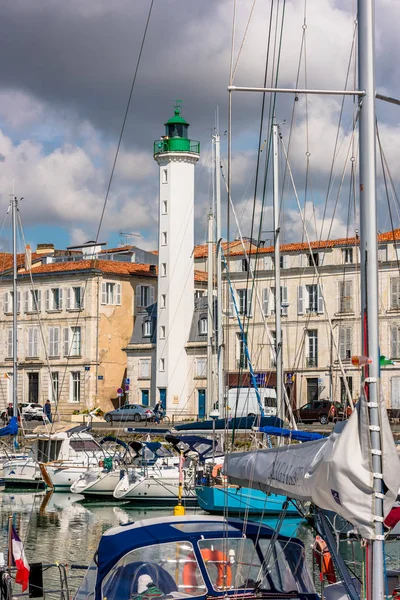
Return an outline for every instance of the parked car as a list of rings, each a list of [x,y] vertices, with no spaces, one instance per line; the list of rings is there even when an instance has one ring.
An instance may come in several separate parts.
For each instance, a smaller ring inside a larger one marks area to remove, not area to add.
[[[322,400],[320,401],[316,401],[305,405],[300,408],[293,411],[293,414],[296,421],[311,422],[319,421],[322,424],[326,424],[330,421],[336,421],[344,418],[344,408],[340,403],[327,400]]]
[[[153,410],[149,407],[141,404],[125,404],[124,406],[109,412],[104,415],[105,422],[111,423],[115,421],[132,421],[132,420],[137,422],[149,420],[153,418],[154,414]]]
[[[22,407],[22,416],[26,421],[35,420],[43,420],[44,414],[43,410],[43,406],[37,403],[29,403]]]

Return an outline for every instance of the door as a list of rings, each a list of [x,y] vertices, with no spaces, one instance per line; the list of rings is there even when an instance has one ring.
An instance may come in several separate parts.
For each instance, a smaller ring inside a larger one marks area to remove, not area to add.
[[[162,406],[165,411],[166,409],[166,389],[164,388],[159,388],[159,398]]]
[[[28,373],[28,401],[31,403],[38,403],[39,395],[39,373],[37,372],[35,373]]]
[[[148,406],[149,404],[149,390],[141,390],[141,394],[142,402],[143,405]]]
[[[206,413],[206,393],[205,389],[198,389],[198,418],[201,419],[205,417]]]
[[[309,403],[314,402],[318,400],[318,378],[307,378],[307,403]]]

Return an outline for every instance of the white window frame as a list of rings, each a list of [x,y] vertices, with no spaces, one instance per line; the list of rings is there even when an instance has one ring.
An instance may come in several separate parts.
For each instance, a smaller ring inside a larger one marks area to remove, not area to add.
[[[69,352],[69,356],[74,357],[78,357],[82,355],[82,328],[79,326],[73,326],[70,328],[71,332],[71,343]]]
[[[51,288],[46,290],[46,312],[59,312],[62,310],[63,302],[63,292],[62,288],[55,287],[57,288]],[[58,294],[58,299],[55,298]]]
[[[168,170],[166,169],[162,169],[162,183],[164,184],[168,184]]]
[[[349,248],[344,248],[342,249],[343,261],[344,264],[353,264],[353,248],[351,247],[347,247]]]
[[[139,378],[142,379],[150,379],[151,377],[151,358],[140,358],[139,361]]]
[[[119,283],[107,281],[102,281],[101,302],[102,305],[121,305],[121,284]]]
[[[168,201],[164,200],[163,202],[162,200],[162,207],[161,214],[163,215],[167,215],[168,213]]]
[[[49,357],[58,357],[62,355],[60,353],[61,349],[61,340],[60,327],[56,326],[54,327],[49,327]]]
[[[160,358],[159,361],[159,371],[161,372],[165,372],[165,358]]]
[[[161,271],[160,276],[162,277],[166,277],[167,275],[167,264],[165,263],[161,263]]]
[[[80,371],[71,371],[70,376],[70,385],[71,383],[70,392],[70,402],[76,404],[80,403],[81,399],[81,386],[82,380]]]
[[[344,325],[339,327],[339,356],[342,361],[347,361],[351,359],[352,353],[352,327]]]
[[[343,314],[350,313],[354,313],[353,298],[353,282],[350,280],[343,280],[338,282],[338,312]]]
[[[165,309],[166,307],[166,294],[161,294],[160,299],[160,307],[161,309]]]
[[[318,367],[318,329],[311,329],[307,331],[307,366],[314,368]]]
[[[13,356],[13,330],[14,329],[10,328],[7,330],[6,347],[6,358],[12,358]]]
[[[143,322],[143,337],[148,338],[149,338],[152,336],[153,330],[153,325],[152,320],[146,320],[144,321]]]
[[[161,245],[163,246],[167,246],[167,240],[168,238],[167,231],[163,231],[161,234]]]
[[[165,325],[161,325],[160,328],[160,339],[165,339],[166,335],[166,329]]]
[[[390,307],[392,310],[396,310],[400,308],[400,277],[394,277],[390,279]]]
[[[195,377],[198,378],[206,378],[207,376],[207,357],[196,357],[195,360]]]
[[[39,327],[28,327],[28,356],[34,358],[39,358]]]
[[[52,403],[55,399],[57,401],[59,397],[59,386],[60,380],[59,375],[59,371],[51,371],[49,379],[49,398]]]
[[[198,326],[199,335],[207,335],[208,333],[208,321],[207,317],[200,317],[199,321]]]

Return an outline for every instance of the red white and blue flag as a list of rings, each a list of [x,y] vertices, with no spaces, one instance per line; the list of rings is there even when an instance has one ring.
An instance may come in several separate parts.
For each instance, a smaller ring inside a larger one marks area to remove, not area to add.
[[[26,558],[23,546],[23,544],[15,530],[13,526],[11,529],[11,545],[12,555],[16,568],[17,568],[15,582],[21,584],[23,593],[27,589],[29,580],[30,567]]]

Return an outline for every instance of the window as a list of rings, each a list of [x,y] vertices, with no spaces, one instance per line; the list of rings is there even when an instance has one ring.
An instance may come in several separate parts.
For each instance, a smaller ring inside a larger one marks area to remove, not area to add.
[[[271,368],[275,368],[276,366],[276,331],[271,331],[272,342],[270,352],[270,364]]]
[[[282,269],[286,269],[288,266],[288,256],[286,255],[282,255],[281,253],[280,258],[280,268]]]
[[[58,311],[62,309],[62,288],[52,288],[46,291],[46,311]]]
[[[198,299],[205,296],[205,291],[203,290],[195,290],[194,294],[194,298],[197,299]]]
[[[162,183],[164,184],[168,183],[168,173],[167,169],[162,169]]]
[[[238,310],[241,315],[251,316],[251,290],[245,289],[237,289],[238,301]]]
[[[249,270],[249,263],[247,258],[241,260],[241,272],[248,272]]]
[[[151,337],[152,335],[152,321],[150,320],[148,320],[143,322],[142,330],[143,332],[143,337]]]
[[[13,312],[13,292],[5,292],[4,297],[4,313],[7,314],[12,314]],[[17,290],[17,313],[20,313],[21,303],[21,292]]]
[[[162,232],[161,237],[161,245],[166,246],[167,244],[167,232],[163,231],[165,232]]]
[[[265,256],[264,259],[264,269],[267,270],[271,270],[273,266],[272,256]]]
[[[318,401],[319,393],[318,382],[318,378],[307,378],[307,403],[313,403],[317,401]]]
[[[168,211],[168,205],[167,201],[162,201],[162,214],[166,215]]]
[[[139,359],[139,378],[150,378],[151,374],[151,359],[149,358],[141,358],[143,359]]]
[[[119,283],[106,282],[102,282],[102,294],[101,303],[104,305],[121,305],[121,284]]]
[[[52,357],[59,357],[60,355],[60,328],[58,327],[50,327],[49,330],[49,356]]]
[[[206,377],[207,373],[207,358],[205,357],[197,357],[195,361],[195,376],[198,377]]]
[[[391,278],[390,283],[391,305],[391,309],[399,309],[400,307],[400,277],[395,277],[397,278]]]
[[[246,369],[248,366],[248,361],[246,351],[247,338],[247,334],[237,333],[236,355],[237,369]]]
[[[313,284],[314,285],[306,285],[306,312],[309,313],[316,313],[318,308],[318,294],[317,285]]]
[[[39,339],[39,329],[37,328],[29,328],[28,331],[28,356],[31,357],[38,357],[39,351],[38,353]]]
[[[391,358],[400,358],[400,328],[398,324],[396,324],[391,326]]]
[[[400,259],[400,245],[395,245],[395,249],[396,259],[398,262]]]
[[[352,284],[352,281],[339,281],[339,306],[338,308],[340,313],[349,313],[353,312]]]
[[[81,373],[78,371],[73,371],[75,372],[71,372],[71,402],[75,402],[76,403],[80,402],[81,392]]]
[[[318,367],[318,334],[317,330],[307,330],[308,344],[308,354],[306,360],[306,367]]]
[[[352,332],[352,328],[348,326],[341,326],[339,330],[339,356],[342,361],[346,361],[351,359],[351,350]]]
[[[166,327],[163,325],[161,325],[160,328],[160,339],[165,339],[166,335]]]
[[[49,397],[50,401],[57,401],[59,396],[59,372],[55,371],[51,373],[49,391]]]
[[[136,285],[136,306],[139,307],[146,308],[154,303],[154,286],[144,285]]]
[[[73,287],[67,289],[67,310],[79,310],[83,309],[83,303],[84,299],[83,288],[81,287]]]
[[[6,353],[7,358],[12,358],[13,354],[13,329],[8,329],[7,334],[7,355]]]
[[[342,251],[343,261],[345,264],[349,264],[353,263],[353,248],[344,248]]]
[[[208,322],[207,317],[201,317],[199,320],[199,335],[207,335],[208,329]]]
[[[81,356],[81,327],[72,327],[70,328],[64,328],[64,356]]]
[[[287,288],[286,286],[285,286],[281,286],[280,291],[280,301],[281,315],[286,316],[288,315]],[[275,293],[275,289],[273,286],[270,290],[272,297],[272,299],[271,314],[275,314],[276,306]]]
[[[160,358],[159,363],[159,370],[160,372],[164,372],[165,370],[165,360],[164,358]]]
[[[166,308],[166,294],[161,294],[160,299],[160,306],[161,304],[160,308]]]
[[[166,263],[161,263],[161,271],[160,275],[163,277],[165,277],[167,273],[167,267]]]
[[[41,310],[41,290],[27,290],[25,293],[25,312],[28,313],[33,312],[37,312]]]
[[[319,266],[319,253],[311,253],[309,254],[308,255],[308,266],[313,267],[315,263],[315,266]]]

